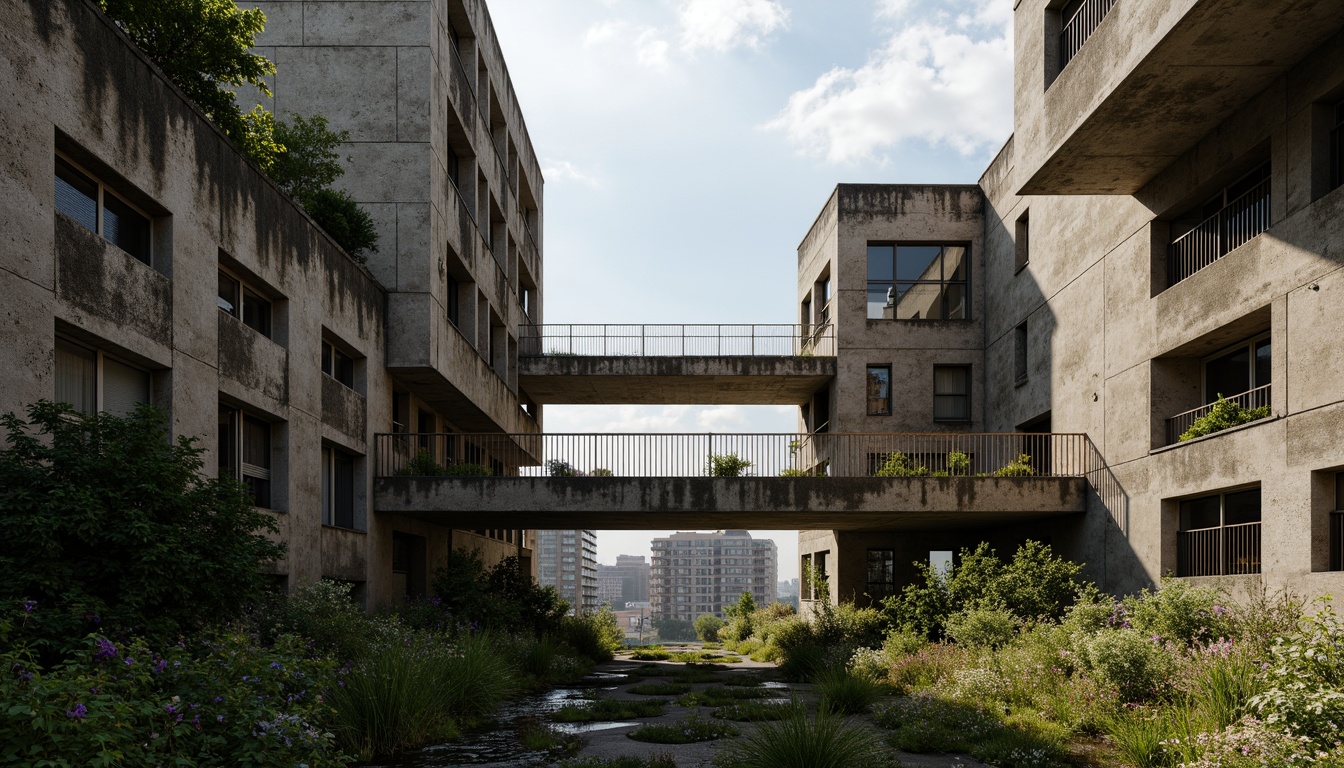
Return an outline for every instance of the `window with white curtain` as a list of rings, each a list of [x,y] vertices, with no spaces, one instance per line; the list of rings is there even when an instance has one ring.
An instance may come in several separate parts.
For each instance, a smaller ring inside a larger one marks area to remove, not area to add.
[[[934,366],[934,420],[945,422],[966,422],[971,420],[970,393],[970,366]]]
[[[124,363],[98,350],[58,338],[55,345],[56,401],[70,404],[77,410],[87,414],[105,412],[120,416],[128,415],[140,404],[150,402],[150,373]]]

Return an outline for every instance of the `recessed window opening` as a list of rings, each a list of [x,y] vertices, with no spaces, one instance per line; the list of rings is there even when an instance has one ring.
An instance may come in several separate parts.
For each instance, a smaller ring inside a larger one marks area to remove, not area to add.
[[[869,548],[867,552],[867,577],[866,594],[870,597],[875,599],[895,594],[896,589],[895,576],[895,550],[888,548]]]
[[[1261,489],[1257,488],[1207,496],[1179,501],[1179,527],[1177,535],[1177,575],[1182,577],[1248,574],[1261,573]]]
[[[77,165],[58,154],[55,159],[55,203],[58,210],[145,264],[152,265],[152,228],[149,216],[114,193]]]
[[[880,366],[868,366],[866,379],[867,399],[867,415],[890,415],[892,411],[891,400],[891,366],[887,365]]]
[[[354,388],[354,371],[355,363],[354,358],[344,352],[330,341],[323,339],[321,365],[322,372],[347,387]]]
[[[272,338],[272,303],[260,293],[252,288],[243,280],[221,268],[218,274],[218,288],[217,307],[225,314],[237,318],[244,324],[267,338]]]
[[[1015,252],[1015,273],[1020,271],[1028,265],[1030,256],[1030,239],[1029,212],[1024,212],[1015,223],[1015,236],[1014,240]]]
[[[457,280],[451,275],[447,275],[446,294],[447,305],[446,310],[447,318],[454,327],[459,327],[461,319],[460,300],[460,295],[461,287]]]
[[[1071,61],[1115,4],[1116,0],[1071,0],[1064,5],[1061,14],[1061,24],[1059,65],[1061,69]]]
[[[1331,158],[1331,174],[1330,189],[1334,189],[1344,185],[1344,100],[1334,106],[1329,139]]]
[[[970,398],[971,392],[969,366],[934,366],[934,422],[969,422],[971,418]]]
[[[354,499],[355,457],[341,450],[324,446],[321,451],[322,473],[322,524],[349,529],[355,529]]]
[[[89,414],[104,412],[120,416],[129,415],[139,404],[151,402],[151,378],[149,373],[122,362],[98,350],[57,338],[55,345],[55,401],[69,404],[82,413]]]
[[[1172,241],[1168,250],[1169,285],[1173,285],[1189,277],[1266,230],[1270,223],[1270,163],[1266,162],[1210,196],[1205,202],[1173,220],[1170,226]]]
[[[220,404],[218,425],[219,447],[219,475],[240,480],[246,485],[254,506],[266,509],[271,508],[272,425],[237,408]]]
[[[1330,538],[1329,542],[1330,554],[1330,570],[1335,571],[1344,570],[1344,472],[1335,472],[1334,477],[1334,501],[1333,510],[1330,515]]]
[[[965,245],[869,243],[867,253],[867,318],[894,320],[968,320],[968,249]]]
[[[1027,380],[1029,371],[1028,361],[1028,326],[1025,320],[1014,329],[1014,380],[1019,383]]]

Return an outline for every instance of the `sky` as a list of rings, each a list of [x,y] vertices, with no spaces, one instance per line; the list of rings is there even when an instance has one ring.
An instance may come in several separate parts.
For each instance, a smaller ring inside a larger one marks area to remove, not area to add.
[[[797,246],[837,183],[974,183],[1010,134],[1012,113],[1011,0],[489,0],[490,13],[544,178],[543,220],[543,310],[545,323],[795,323]],[[552,406],[544,408],[547,432],[794,432],[797,408],[758,406]],[[672,531],[598,531],[598,562],[613,563],[617,554],[650,554],[649,540]],[[798,576],[796,531],[752,531],[780,545],[780,579]]]

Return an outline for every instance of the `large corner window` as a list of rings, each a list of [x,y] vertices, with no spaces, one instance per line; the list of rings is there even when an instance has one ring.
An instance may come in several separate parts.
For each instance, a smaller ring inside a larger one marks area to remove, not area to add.
[[[324,446],[321,451],[322,473],[321,501],[322,505],[322,524],[348,529],[355,529],[354,497],[355,457],[340,450]]]
[[[1168,285],[1173,285],[1189,277],[1266,230],[1270,223],[1270,164],[1266,162],[1215,193],[1199,206],[1172,220],[1170,227],[1172,238],[1168,251]]]
[[[70,161],[58,155],[55,159],[55,208],[145,264],[152,265],[152,230],[150,217],[111,191],[103,184]]]
[[[1261,489],[1256,488],[1179,501],[1179,529],[1177,535],[1177,575],[1182,577],[1254,574],[1261,573]]]
[[[71,404],[76,410],[88,414],[104,412],[120,416],[128,415],[140,404],[150,402],[150,373],[121,362],[98,350],[57,338],[55,346],[55,401]]]
[[[245,281],[225,270],[220,269],[218,275],[218,290],[217,305],[221,312],[234,317],[262,335],[271,338],[272,334],[272,303]]]
[[[866,382],[867,398],[867,415],[890,415],[892,411],[891,402],[891,366],[868,366]]]
[[[870,244],[867,249],[867,318],[875,320],[964,320],[969,318],[968,303],[968,249],[965,245],[893,244]]]
[[[934,422],[969,422],[971,418],[971,370],[969,366],[934,366]]]
[[[240,480],[246,485],[254,506],[270,510],[272,504],[271,483],[272,453],[271,447],[272,425],[231,406],[221,405],[219,409],[218,432],[219,445],[218,452],[220,475]]]

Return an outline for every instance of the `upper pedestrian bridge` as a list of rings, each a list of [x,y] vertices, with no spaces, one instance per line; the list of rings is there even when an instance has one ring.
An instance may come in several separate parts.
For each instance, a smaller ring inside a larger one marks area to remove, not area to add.
[[[753,404],[803,405],[836,375],[834,326],[737,324],[669,325],[647,324],[597,325],[524,325],[519,334],[519,387],[538,404]]]

